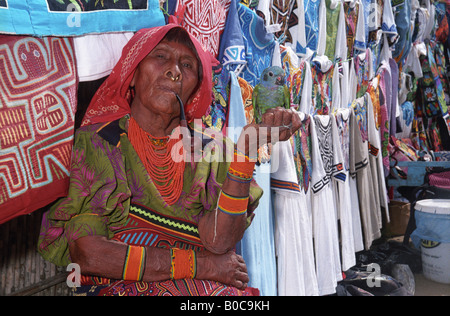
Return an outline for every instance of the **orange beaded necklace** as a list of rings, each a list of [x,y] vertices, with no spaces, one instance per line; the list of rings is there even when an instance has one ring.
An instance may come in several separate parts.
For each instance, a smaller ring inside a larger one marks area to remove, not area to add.
[[[179,199],[183,186],[183,178],[185,166],[185,153],[184,148],[180,139],[171,138],[170,136],[160,137],[154,137],[140,128],[132,116],[129,121],[128,136],[130,141],[159,192],[166,203],[172,205]],[[172,157],[172,153],[175,149],[175,154],[182,155],[183,159],[176,158],[176,162]]]

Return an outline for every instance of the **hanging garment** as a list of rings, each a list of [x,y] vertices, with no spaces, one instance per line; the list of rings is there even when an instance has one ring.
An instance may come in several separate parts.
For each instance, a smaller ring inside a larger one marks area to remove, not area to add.
[[[423,74],[420,55],[426,55],[426,51],[427,51],[425,44],[426,43],[420,42],[422,43],[414,43],[407,57],[404,65],[403,66],[403,71],[407,73],[412,72],[417,79],[423,78]]]
[[[246,119],[246,124],[251,124],[254,120],[253,116],[254,114],[252,100],[253,87],[246,81],[242,78],[239,77],[238,80],[241,89],[241,93],[244,107],[244,111]]]
[[[378,130],[380,129],[381,121],[381,119],[380,98],[384,96],[380,93],[380,86],[379,84],[380,80],[380,76],[378,73],[375,78],[372,79],[370,83],[367,92],[369,94],[373,108],[374,117],[374,121],[376,129]]]
[[[338,281],[342,280],[341,268],[339,254],[339,241],[337,229],[337,218],[335,202],[331,179],[333,167],[333,158],[331,134],[331,116],[326,116],[316,115],[311,122],[312,155],[313,163],[311,186],[311,201],[313,225],[314,245],[316,261],[316,270],[319,289],[319,295],[325,295],[335,293],[336,286]]]
[[[133,35],[133,33],[127,32],[125,33],[107,33],[87,35],[75,37],[73,39],[77,66],[78,78],[80,82],[96,80],[105,77],[109,75],[121,56],[123,47]]]
[[[430,0],[424,0],[425,8],[427,11],[427,23],[425,27],[424,34],[424,40],[429,40],[434,39],[436,34],[434,33],[435,29],[436,21],[436,8],[433,4],[432,5]]]
[[[278,296],[315,296],[319,295],[314,258],[311,211],[308,206],[305,192],[300,188],[296,176],[292,146],[290,141],[279,142],[274,145],[271,162],[272,166],[271,185],[273,194],[272,195],[275,213],[275,237],[278,272]]]
[[[368,139],[367,130],[367,116],[366,97],[364,96],[355,100],[352,104],[353,113],[350,128],[350,138],[351,142],[350,149],[350,171],[351,175],[356,175],[359,202],[363,229],[365,250],[369,249],[373,241],[381,237],[379,222],[379,217],[376,211],[376,203],[374,193],[371,170],[369,166]]]
[[[424,113],[427,117],[431,117],[440,115],[444,115],[447,111],[447,106],[445,100],[445,96],[443,90],[442,84],[440,80],[439,74],[437,70],[436,63],[432,49],[430,44],[426,44],[427,50],[427,54],[421,58],[422,67],[423,75],[419,82],[421,88],[423,109]]]
[[[274,33],[275,37],[279,38],[282,36],[286,36],[286,42],[293,43],[292,36],[289,29],[289,24],[294,23],[299,18],[295,15],[294,10],[297,6],[297,0],[271,0],[270,15],[271,13],[271,24],[279,24],[279,31]]]
[[[356,74],[355,65],[355,59],[357,58],[353,58],[350,60],[350,64],[348,76],[348,100],[350,104],[349,105],[356,99],[357,91],[357,81],[358,79]]]
[[[217,58],[219,51],[220,38],[224,29],[231,0],[213,0],[209,1],[193,0],[179,0],[175,16],[182,16],[181,25],[200,41],[204,48]]]
[[[251,226],[255,223],[254,227],[246,231],[238,247],[246,263],[251,285],[252,284],[260,290],[261,295],[273,296],[277,294],[276,288],[277,280],[277,275],[275,259],[275,248],[274,233],[273,212],[270,196],[270,164],[268,163],[256,167],[255,180],[262,184],[264,188],[264,201],[261,201],[257,209],[258,215],[254,219]],[[241,129],[248,123],[244,111],[244,101],[241,90],[241,86],[235,74],[231,72],[230,97],[229,130],[228,137],[236,141],[240,134]]]
[[[312,158],[311,137],[310,124],[311,116],[306,114],[305,113],[306,118],[302,122],[302,124],[298,131],[292,136],[293,142],[293,156],[296,174],[297,174],[297,181],[301,189],[306,195],[311,191],[309,190],[310,186],[312,169]]]
[[[84,0],[70,1],[52,1],[30,0],[28,1],[0,1],[1,29],[2,33],[13,34],[27,34],[38,37],[47,36],[58,36],[62,37],[113,32],[135,32],[141,29],[165,25],[164,16],[160,8],[160,1],[156,0],[101,1]]]
[[[347,53],[348,48],[347,44],[346,27],[346,19],[345,14],[344,5],[341,1],[341,3],[337,5],[341,7],[339,12],[338,25],[336,37],[335,53],[335,57],[336,61],[343,61],[348,58],[347,57]]]
[[[0,84],[2,92],[0,98],[0,224],[20,215],[28,214],[49,204],[67,193],[69,182],[69,173],[73,141],[77,86],[76,65],[72,40],[67,38],[46,37],[42,38],[21,36],[3,35],[0,39],[1,46],[0,55],[2,66],[0,73]]]
[[[380,149],[381,145],[380,134],[375,122],[375,113],[371,96],[366,93],[367,118],[369,158],[369,164],[372,171],[372,177],[375,199],[377,208],[376,211],[379,217],[379,226],[381,230],[382,225],[381,208],[385,209],[385,217],[388,223],[390,220],[388,209],[388,203],[386,181],[384,174],[382,158]]]
[[[349,72],[347,57],[347,49],[346,26],[345,27],[346,21],[345,16],[344,7],[343,3],[340,3],[341,9],[339,15],[339,22],[336,39],[335,60],[335,67],[333,75],[332,84],[332,112],[340,108],[348,106],[348,76]]]
[[[271,0],[259,0],[258,6],[257,7],[257,11],[258,15],[262,17],[264,21],[265,27],[269,27],[271,26],[271,22],[270,5]]]
[[[254,86],[258,83],[263,70],[270,66],[272,63],[272,58],[275,45],[274,35],[265,32],[264,21],[251,10],[244,5],[238,4],[238,13],[244,39],[246,61],[246,65],[240,74],[250,85]]]
[[[395,135],[397,130],[397,118],[399,115],[400,111],[398,97],[399,69],[398,65],[394,59],[390,58],[389,60],[390,70],[391,68],[392,86],[391,106],[390,119],[389,117],[390,123],[390,135]]]
[[[371,52],[372,62],[372,69],[373,69],[375,73],[376,71],[379,67],[382,59],[382,54],[381,54],[383,47],[383,43],[382,45],[381,41],[383,38],[383,32],[379,29],[376,33],[375,39],[368,43],[368,50],[369,48]]]
[[[237,66],[246,64],[245,51],[245,45],[238,14],[238,0],[231,0],[226,22],[223,33],[221,37],[219,49],[218,60],[223,66],[225,70],[233,71],[236,70]]]
[[[274,228],[274,217],[270,191],[271,190],[270,181],[270,172],[271,170],[270,163],[265,163],[255,167],[254,179],[266,193],[261,198],[259,206],[256,211],[257,215],[253,219],[252,224],[246,231],[243,238],[240,243],[241,254],[246,263],[250,280],[249,286],[258,288],[263,296],[277,296],[277,272],[275,251]]]
[[[384,0],[370,0],[370,12],[368,18],[369,37],[367,38],[369,43],[373,38],[373,32],[375,32],[379,29],[380,29],[382,25],[383,11],[383,4]]]
[[[338,31],[339,19],[340,14],[341,10],[341,1],[337,0],[325,0],[326,8],[326,44],[325,55],[332,61],[334,61],[335,57],[336,40]]]
[[[414,104],[409,101],[405,101],[401,106],[401,113],[399,123],[400,121],[402,132],[396,134],[396,138],[411,138],[412,123],[414,116]]]
[[[228,121],[227,125],[228,129],[226,135],[235,143],[237,143],[242,130],[245,125],[247,125],[247,121],[245,113],[242,94],[241,90],[241,86],[234,72],[230,72],[230,109]]]
[[[341,261],[342,270],[345,271],[356,265],[355,246],[352,218],[351,204],[350,189],[348,175],[348,170],[345,165],[345,161],[343,153],[343,147],[340,146],[340,138],[335,115],[331,115],[333,149],[333,169],[332,186],[334,190],[337,215],[337,219],[339,222],[339,233]]]
[[[291,88],[290,84],[291,82],[291,77],[294,72],[299,68],[299,58],[296,54],[292,49],[291,47],[287,47],[282,45],[280,45],[281,59],[282,68],[283,68],[285,72],[285,81],[288,86],[288,88]]]
[[[212,67],[212,81],[213,85],[212,87],[213,99],[205,114],[202,117],[202,123],[204,128],[209,128],[215,131],[222,131],[226,126],[227,120],[228,104],[229,94],[227,88],[228,84],[230,80],[230,73],[224,70],[222,66],[220,65]]]
[[[395,45],[393,53],[393,56],[398,64],[403,64],[404,60],[408,56],[411,49],[412,41],[412,29],[410,25],[412,12],[411,11],[411,1],[407,0],[396,1],[395,12],[395,22],[398,34],[398,41]]]
[[[383,159],[384,172],[385,176],[388,176],[390,169],[390,163],[388,147],[389,145],[389,133],[390,127],[389,112],[388,108],[390,105],[392,84],[391,83],[391,76],[389,64],[385,61],[383,61],[380,66],[378,72],[380,80],[379,79],[380,111],[380,115],[381,117],[380,126],[381,151]]]
[[[327,56],[317,56],[314,60],[311,68],[312,80],[312,101],[313,113],[320,115],[327,115],[332,108],[332,87],[334,71],[335,66],[328,60]]]
[[[391,1],[384,1],[384,3],[382,6],[383,11],[382,15],[382,19],[381,28],[383,32],[389,36],[390,43],[391,42],[395,42],[398,35],[396,24],[392,7]]]
[[[355,39],[354,43],[353,56],[355,56],[362,52],[366,49],[367,45],[368,33],[368,28],[366,23],[365,22],[367,17],[366,16],[367,11],[366,4],[366,0],[362,0],[362,3],[360,0],[359,4],[358,17],[356,28],[356,32]]]
[[[358,197],[356,177],[350,177],[350,123],[353,112],[351,108],[339,109],[336,114],[336,120],[339,139],[339,144],[341,147],[344,160],[344,169],[347,173],[347,180],[345,183],[346,187],[341,190],[345,200],[347,190],[350,195],[350,206],[352,223],[352,227],[354,246],[354,251],[356,252],[364,250],[363,239],[361,224],[359,201]],[[345,267],[344,263],[342,267]],[[343,268],[344,272],[345,268]]]
[[[291,101],[292,105],[297,106],[299,111],[307,114],[311,114],[311,102],[307,102],[311,99],[312,83],[311,70],[309,62],[302,60],[298,68],[291,74],[289,82],[290,91],[291,97]]]
[[[370,14],[373,14],[373,10],[371,6],[371,1],[373,0],[361,0],[363,10],[362,14],[364,18],[358,18],[359,23],[365,24],[364,25],[364,34],[365,32],[364,38],[367,42],[364,42],[364,47],[368,41],[369,37],[369,24],[374,24],[372,15]]]
[[[343,5],[344,5],[346,32],[348,52],[347,58],[353,58],[353,49],[355,41],[356,35],[356,27],[358,22],[358,18],[360,7],[360,3],[356,0],[352,0],[348,1],[344,1]]]
[[[369,81],[373,78],[372,61],[372,55],[370,49],[366,49],[364,53],[359,54],[355,59],[355,69],[357,81],[357,91],[356,95],[358,99],[366,93]]]
[[[304,56],[308,53],[306,52],[307,46],[307,40],[305,18],[305,9],[304,0],[296,0],[294,5],[290,19],[288,25],[289,29],[289,33],[291,37],[291,42],[287,42],[285,45],[290,47],[300,56]]]
[[[320,0],[304,0],[305,24],[306,46],[313,51],[316,51],[318,47],[319,25],[319,6],[321,2]]]
[[[320,3],[318,13],[319,20],[318,27],[318,35],[317,50],[316,52],[317,56],[321,56],[325,55],[326,50],[327,28],[327,15],[326,0],[320,0]]]

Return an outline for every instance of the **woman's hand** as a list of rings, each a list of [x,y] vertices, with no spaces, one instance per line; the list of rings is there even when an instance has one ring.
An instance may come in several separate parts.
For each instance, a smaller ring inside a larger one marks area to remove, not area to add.
[[[253,123],[245,126],[238,140],[237,147],[239,151],[248,155],[251,157],[255,157],[258,149],[262,146],[270,143],[274,144],[278,141],[286,141],[301,127],[301,121],[299,115],[294,110],[278,107],[267,110],[262,116],[262,123],[258,124]]]
[[[244,259],[233,251],[229,251],[224,254],[214,254],[206,250],[204,251],[197,252],[197,279],[211,280],[220,282],[237,288],[243,290],[247,287],[249,280],[247,269]]]

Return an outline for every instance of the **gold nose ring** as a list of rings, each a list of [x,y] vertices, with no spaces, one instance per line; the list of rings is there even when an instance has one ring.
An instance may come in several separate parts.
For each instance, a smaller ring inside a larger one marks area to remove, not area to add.
[[[172,76],[174,75],[170,74],[170,79],[175,82],[176,80],[177,82],[180,78],[180,75],[176,76],[178,77],[174,77]]]

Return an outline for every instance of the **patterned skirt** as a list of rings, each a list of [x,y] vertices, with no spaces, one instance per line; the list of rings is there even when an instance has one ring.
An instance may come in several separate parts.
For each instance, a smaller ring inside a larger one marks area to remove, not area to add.
[[[119,280],[88,276],[81,276],[81,286],[73,288],[72,295],[77,296],[259,296],[259,290],[254,288],[248,288],[243,291],[216,281],[191,279],[175,280],[168,280],[160,282],[139,282]],[[129,219],[125,227],[115,233],[114,239],[131,245],[166,248],[175,247],[183,249],[192,249],[198,251],[203,249],[198,233],[198,229],[196,223],[167,216],[142,206],[134,204],[130,208]]]

